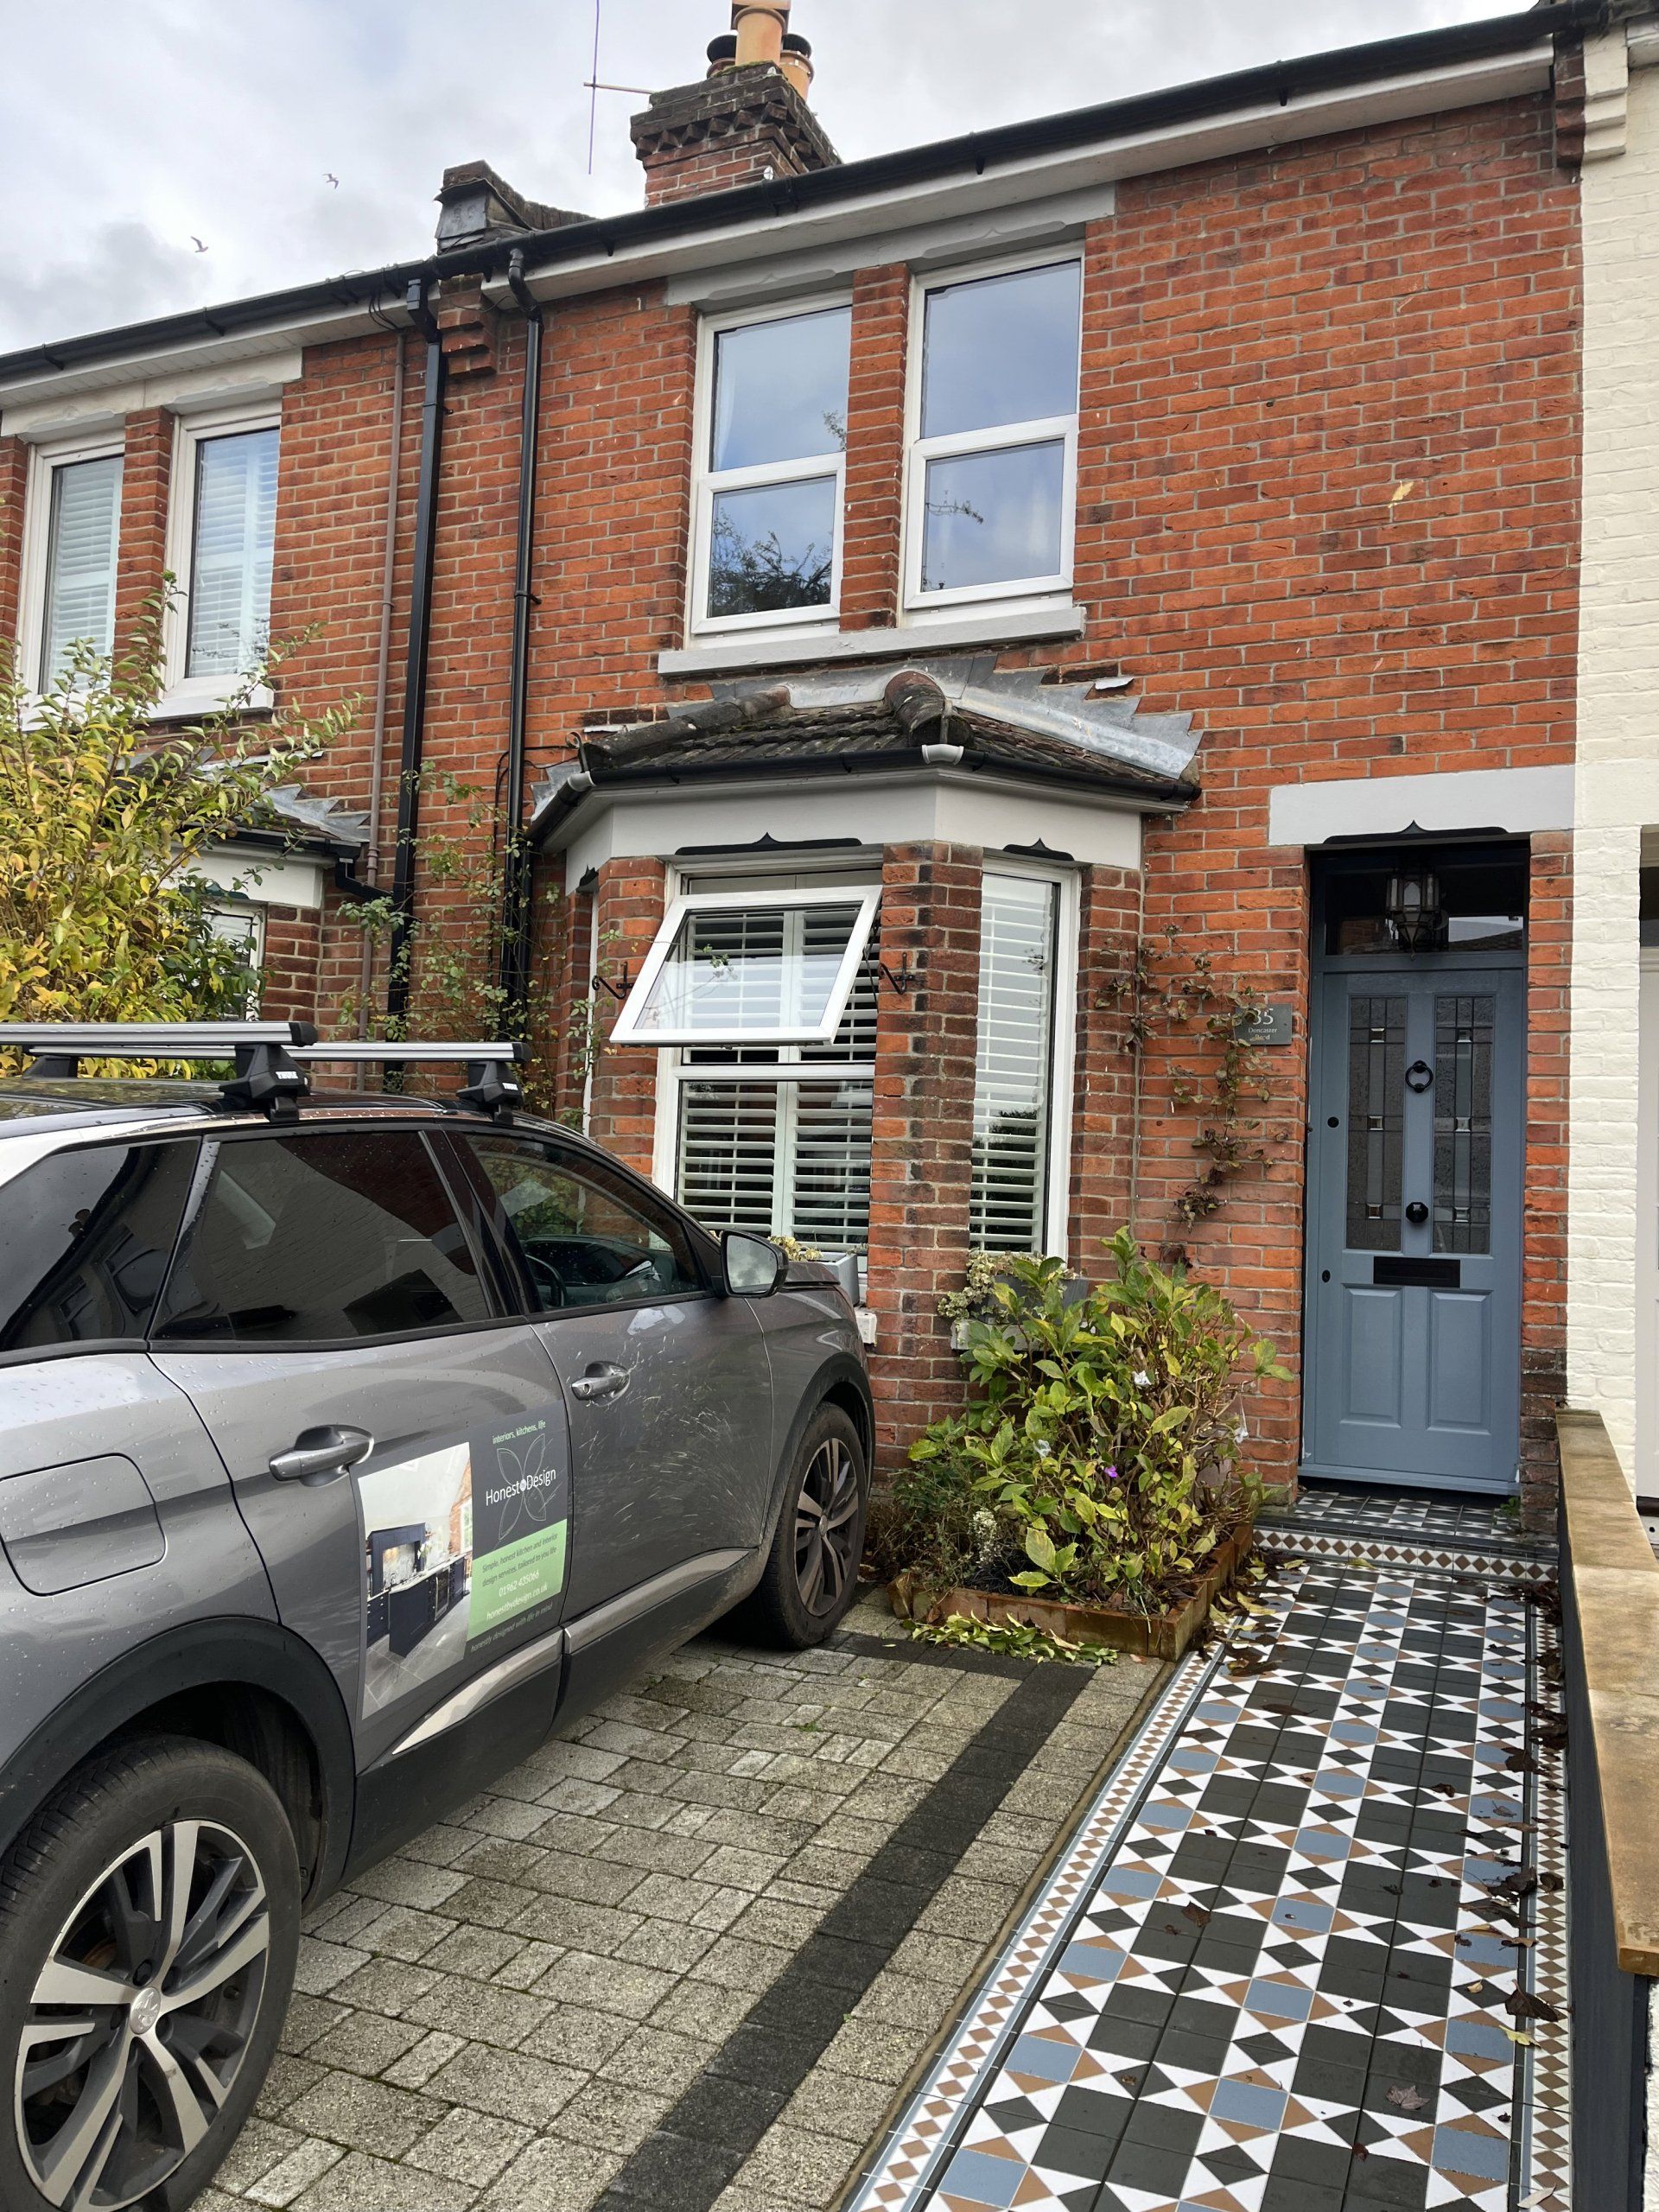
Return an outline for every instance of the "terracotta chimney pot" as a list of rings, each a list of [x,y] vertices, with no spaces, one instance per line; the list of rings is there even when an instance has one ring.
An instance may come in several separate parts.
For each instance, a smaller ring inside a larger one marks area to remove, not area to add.
[[[798,34],[790,33],[783,40],[779,66],[784,75],[804,101],[808,99],[814,75],[810,41]]]
[[[738,40],[736,64],[739,68],[759,65],[782,67],[784,35],[788,28],[791,0],[734,0],[733,27]]]

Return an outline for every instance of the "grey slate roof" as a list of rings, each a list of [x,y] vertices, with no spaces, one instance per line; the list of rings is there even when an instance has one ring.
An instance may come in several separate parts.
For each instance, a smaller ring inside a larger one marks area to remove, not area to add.
[[[1183,805],[1197,793],[1192,763],[1196,747],[1190,715],[1145,715],[1130,697],[1093,696],[1090,685],[1046,683],[1039,670],[998,673],[993,654],[939,659],[901,671],[831,671],[772,683],[751,680],[716,685],[714,697],[662,719],[584,733],[581,760],[552,770],[535,792],[537,824],[568,811],[591,789],[634,782],[746,779],[780,773],[829,775],[919,768],[990,772],[1137,801]]]

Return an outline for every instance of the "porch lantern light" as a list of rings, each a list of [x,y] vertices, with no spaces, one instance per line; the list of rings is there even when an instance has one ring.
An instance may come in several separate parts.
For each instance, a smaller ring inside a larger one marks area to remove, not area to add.
[[[1442,939],[1445,918],[1439,881],[1432,868],[1399,868],[1389,878],[1384,911],[1396,941],[1408,954],[1432,949]]]

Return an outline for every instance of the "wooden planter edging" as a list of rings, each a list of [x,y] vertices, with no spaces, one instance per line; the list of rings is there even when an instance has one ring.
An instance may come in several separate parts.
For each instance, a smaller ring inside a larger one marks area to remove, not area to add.
[[[939,1598],[925,1616],[930,1623],[941,1623],[954,1614],[994,1624],[1020,1623],[1071,1643],[1092,1643],[1160,1659],[1173,1660],[1184,1656],[1208,1616],[1215,1598],[1229,1587],[1254,1547],[1255,1529],[1249,1527],[1227,1538],[1217,1548],[1210,1569],[1190,1599],[1181,1607],[1160,1615],[1139,1616],[1030,1596],[955,1587]],[[888,1586],[891,1603],[899,1618],[915,1618],[911,1578],[903,1575]]]

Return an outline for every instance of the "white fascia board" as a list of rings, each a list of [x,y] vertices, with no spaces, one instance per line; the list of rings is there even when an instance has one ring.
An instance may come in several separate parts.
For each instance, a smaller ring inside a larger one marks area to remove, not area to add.
[[[333,341],[393,327],[408,319],[401,303],[386,301],[382,312],[371,313],[366,306],[349,305],[215,339],[210,335],[153,351],[137,349],[130,355],[25,377],[0,388],[0,431],[10,429],[14,410],[48,407],[61,411],[64,402],[141,383],[207,374],[204,389],[233,388],[211,383],[236,364],[265,364],[293,354],[306,346]],[[269,366],[263,370],[263,381],[274,380]]]
[[[1269,793],[1268,843],[1272,846],[1317,846],[1333,839],[1401,835],[1412,829],[1442,833],[1493,830],[1514,834],[1572,830],[1574,819],[1574,771],[1569,764],[1559,766],[1466,771],[1418,775],[1359,777],[1276,785]]]
[[[0,415],[0,432],[35,442],[80,430],[118,426],[129,414],[156,407],[183,411],[222,402],[255,402],[279,399],[283,386],[302,374],[302,352],[290,346],[281,351],[193,369],[150,374],[73,394],[55,385],[49,397],[6,404]]]
[[[845,240],[870,240],[916,226],[939,225],[977,216],[1000,219],[1018,204],[1094,190],[1112,182],[1378,124],[1535,94],[1548,87],[1554,58],[1552,42],[1542,41],[1519,54],[1490,57],[1361,86],[1258,105],[1199,121],[1154,129],[1073,149],[908,187],[897,187],[820,209],[789,207],[781,195],[777,214],[738,225],[711,223],[705,232],[612,253],[604,251],[524,272],[531,291],[545,301],[658,280],[731,284],[741,264],[805,255]],[[511,299],[510,287],[499,281],[484,288],[498,305]],[[868,253],[847,266],[873,265]]]
[[[690,849],[746,848],[770,836],[784,848],[810,841],[849,840],[867,849],[915,842],[952,842],[994,850],[1042,845],[1077,862],[1139,870],[1143,811],[1122,798],[1033,790],[1014,779],[944,773],[776,780],[762,787],[667,788],[594,792],[563,825],[556,841],[564,851],[566,887],[574,891],[588,871],[618,857],[670,859]],[[773,868],[791,865],[786,849],[768,855]],[[805,854],[800,862],[822,865],[829,854]]]

